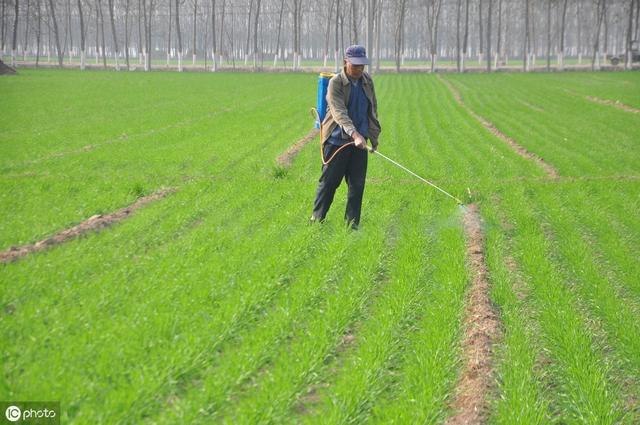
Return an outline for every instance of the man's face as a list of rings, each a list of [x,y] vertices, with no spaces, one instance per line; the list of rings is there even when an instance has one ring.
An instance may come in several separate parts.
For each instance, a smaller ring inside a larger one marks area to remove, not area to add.
[[[346,72],[349,78],[356,79],[356,80],[361,78],[364,71],[365,65],[355,65],[351,63],[348,61],[346,61]]]

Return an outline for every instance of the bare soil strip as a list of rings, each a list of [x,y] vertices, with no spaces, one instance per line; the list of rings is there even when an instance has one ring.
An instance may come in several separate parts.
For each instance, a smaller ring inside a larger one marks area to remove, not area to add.
[[[465,105],[459,92],[450,82],[438,75],[438,78],[447,86],[454,96],[455,100],[489,131],[495,136],[507,144],[519,155],[527,159],[535,162],[546,172],[548,176],[554,179],[560,176],[559,175],[558,171],[541,157],[529,151],[519,144],[514,140],[503,133],[490,122],[481,116],[477,114]]]
[[[464,360],[463,370],[455,391],[455,398],[451,406],[455,414],[447,419],[446,424],[481,424],[486,422],[488,409],[487,395],[493,386],[493,357],[492,348],[500,333],[499,318],[492,305],[489,296],[489,287],[487,267],[485,263],[484,245],[485,245],[481,219],[477,205],[473,204],[467,206],[467,210],[463,219],[466,238],[466,247],[468,260],[472,276],[471,286],[467,294],[466,307],[464,323],[464,335],[462,345]]]
[[[640,109],[638,109],[622,103],[618,101],[603,99],[597,97],[591,96],[586,96],[586,99],[592,102],[605,105],[613,106],[624,111],[634,113],[640,113]]]
[[[149,203],[163,198],[176,189],[164,189],[147,196],[139,198],[135,203],[110,214],[104,215],[95,215],[75,226],[60,232],[53,236],[35,243],[18,247],[12,247],[4,251],[0,251],[0,263],[7,263],[29,254],[47,249],[49,247],[63,243],[90,231],[96,231],[123,220],[131,215],[138,209]]]
[[[306,136],[295,143],[291,146],[282,154],[277,158],[277,163],[281,166],[286,167],[290,167],[295,156],[300,152],[303,147],[316,137],[319,133],[319,129],[313,128]]]

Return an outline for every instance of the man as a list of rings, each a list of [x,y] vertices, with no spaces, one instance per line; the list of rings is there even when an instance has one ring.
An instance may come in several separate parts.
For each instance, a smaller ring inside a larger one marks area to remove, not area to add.
[[[323,221],[331,205],[336,190],[344,177],[348,187],[347,204],[344,218],[350,227],[357,230],[360,222],[362,199],[364,190],[367,167],[367,139],[371,141],[372,150],[376,150],[381,129],[377,116],[377,102],[373,82],[370,75],[364,72],[364,67],[369,64],[364,46],[354,45],[346,48],[343,64],[343,71],[330,79],[327,92],[328,112],[322,124],[323,167],[317,190],[311,221]]]

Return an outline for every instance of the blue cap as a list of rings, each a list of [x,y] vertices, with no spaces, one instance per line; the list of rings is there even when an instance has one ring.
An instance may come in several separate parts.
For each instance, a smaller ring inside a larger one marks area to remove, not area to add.
[[[348,47],[345,51],[345,59],[349,62],[354,65],[368,65],[369,61],[366,55],[366,50],[364,46],[360,45],[353,45]]]

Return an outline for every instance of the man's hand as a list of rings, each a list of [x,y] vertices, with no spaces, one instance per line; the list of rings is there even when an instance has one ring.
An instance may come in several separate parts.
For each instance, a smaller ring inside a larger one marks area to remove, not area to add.
[[[355,147],[365,150],[367,149],[366,139],[360,134],[356,131],[355,130],[352,134],[353,142],[354,140]]]

